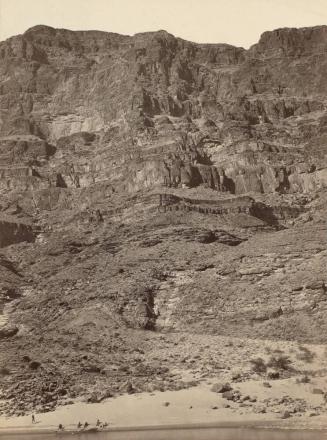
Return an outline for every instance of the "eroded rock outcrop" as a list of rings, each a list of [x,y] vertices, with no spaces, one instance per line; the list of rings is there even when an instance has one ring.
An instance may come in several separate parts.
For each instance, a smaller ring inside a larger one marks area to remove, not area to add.
[[[22,223],[13,218],[7,216],[0,219],[0,247],[4,247],[13,244],[23,242],[33,242],[35,239],[35,232],[30,224]]]
[[[106,179],[120,185],[122,180],[129,181],[127,188],[131,191],[157,185],[194,187],[200,185],[237,194],[252,192],[309,192],[326,186],[326,160],[311,152],[312,146],[324,131],[326,81],[321,72],[326,59],[323,49],[326,45],[326,28],[284,29],[264,33],[258,44],[247,50],[226,45],[210,45],[196,44],[179,39],[163,31],[126,36],[101,32],[75,32],[38,26],[19,36],[1,43],[0,99],[1,119],[1,150],[7,166],[2,169],[1,186],[14,190],[18,183],[15,174],[27,173],[20,184],[21,190],[49,186],[81,188]],[[21,72],[19,79],[12,73],[17,62]],[[304,77],[312,76],[312,65],[316,66],[313,81],[303,81]],[[28,162],[29,168],[21,170],[22,162]],[[294,58],[301,67],[294,67]]]

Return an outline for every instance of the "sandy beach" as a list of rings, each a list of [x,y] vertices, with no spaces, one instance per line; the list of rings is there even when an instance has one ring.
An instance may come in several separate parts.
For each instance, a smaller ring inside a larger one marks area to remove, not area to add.
[[[228,408],[223,398],[210,390],[211,385],[207,382],[199,386],[184,390],[126,395],[95,404],[88,404],[77,400],[74,404],[60,407],[52,412],[36,414],[36,423],[32,424],[31,416],[0,418],[0,435],[11,432],[53,432],[61,422],[66,430],[76,430],[77,423],[87,421],[90,427],[94,427],[98,418],[102,422],[107,422],[109,428],[115,430],[145,428],[187,426],[191,425],[229,427],[235,426],[250,427],[280,428],[327,429],[327,413],[313,417],[312,413],[299,413],[286,420],[281,419],[279,412],[274,412],[268,408],[266,412],[255,414],[246,406],[240,408],[237,403],[232,402]],[[308,386],[306,390],[297,390],[290,380],[283,380],[274,382],[274,386],[268,390],[271,397],[278,395],[299,395],[310,400],[311,405],[319,405],[322,396],[310,393]],[[258,400],[267,397],[267,389],[262,387],[262,383],[249,382],[245,383],[240,383],[237,388],[243,393],[250,391],[255,392]]]

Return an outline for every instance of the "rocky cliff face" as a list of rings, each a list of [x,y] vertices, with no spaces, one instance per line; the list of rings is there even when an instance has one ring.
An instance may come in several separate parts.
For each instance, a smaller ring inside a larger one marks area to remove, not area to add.
[[[104,350],[109,340],[117,363],[123,364],[140,340],[136,329],[206,332],[227,335],[326,342],[325,215],[327,178],[327,28],[281,29],[263,34],[259,42],[247,50],[223,44],[194,44],[162,31],[126,36],[96,31],[80,32],[37,26],[0,44],[0,246],[5,259],[15,265],[15,272],[3,281],[3,292],[8,292],[10,281],[16,293],[8,315],[17,331],[4,333],[1,352],[6,353],[6,361],[18,371],[22,345],[35,350],[32,341],[37,339],[39,346],[34,355],[66,379],[66,388],[72,387],[71,370],[87,380],[90,365],[80,372],[76,356],[89,363],[85,350]],[[50,347],[55,360],[45,359],[43,347]],[[117,392],[124,390],[123,376],[117,380]],[[26,394],[27,407],[35,404]],[[148,374],[158,374],[158,364]],[[42,402],[52,408],[57,403]]]
[[[34,187],[44,184],[46,178],[55,186],[88,186],[98,180],[126,182],[128,191],[161,185],[194,187],[203,184],[218,191],[227,190],[232,193],[263,192],[310,192],[311,187],[321,188],[326,184],[325,157],[319,146],[325,135],[324,95],[326,91],[325,66],[326,31],[324,27],[308,29],[284,29],[266,33],[249,51],[225,45],[200,45],[181,40],[163,31],[130,37],[98,32],[74,32],[37,26],[24,34],[1,43],[1,125],[2,166],[21,167],[23,162],[35,167],[26,170],[27,176],[37,176]],[[11,172],[4,168],[4,175]]]

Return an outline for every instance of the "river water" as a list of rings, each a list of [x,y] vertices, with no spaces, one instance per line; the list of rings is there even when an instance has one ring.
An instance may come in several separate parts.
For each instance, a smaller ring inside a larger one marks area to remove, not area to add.
[[[237,428],[189,428],[167,429],[158,429],[111,431],[95,433],[77,433],[73,435],[71,433],[55,434],[44,434],[40,433],[28,434],[0,434],[0,439],[7,440],[37,440],[68,439],[72,437],[79,440],[327,440],[327,431],[303,430],[289,430]]]

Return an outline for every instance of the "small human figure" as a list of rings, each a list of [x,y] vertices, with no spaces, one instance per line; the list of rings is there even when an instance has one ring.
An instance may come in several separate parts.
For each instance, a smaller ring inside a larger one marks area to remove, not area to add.
[[[84,423],[84,428],[87,428],[89,425],[87,421]]]
[[[58,427],[59,432],[60,431],[64,430],[64,428],[62,424],[60,423]]]
[[[97,418],[96,426],[100,426],[101,424],[100,420],[98,419]]]
[[[78,422],[77,429],[80,429],[82,426],[81,422]]]
[[[37,422],[35,420],[35,416],[33,413],[32,418],[32,422],[33,424]]]

